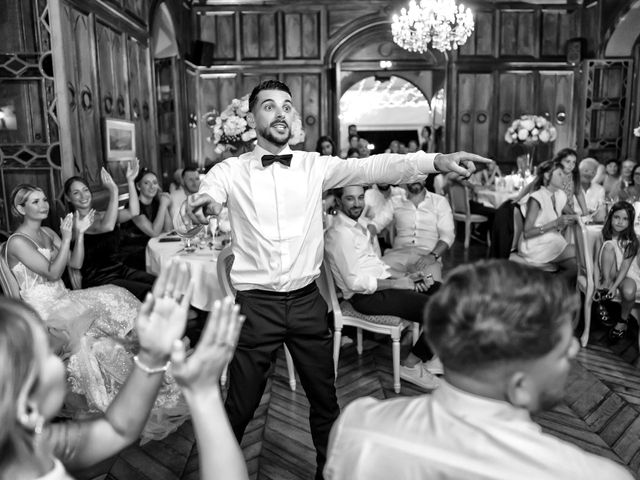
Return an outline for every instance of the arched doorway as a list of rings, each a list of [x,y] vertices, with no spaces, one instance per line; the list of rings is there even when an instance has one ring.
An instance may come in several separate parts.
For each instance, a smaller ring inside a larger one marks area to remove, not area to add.
[[[439,92],[443,102],[446,94],[447,56],[439,51],[429,51],[424,54],[409,52],[396,45],[393,41],[390,28],[390,18],[378,18],[363,18],[353,22],[329,49],[327,57],[328,65],[334,73],[332,96],[332,118],[337,119],[341,113],[340,104],[345,93],[350,91],[355,85],[370,86],[378,80],[382,88],[396,89],[398,85],[406,89],[417,89],[429,106],[433,97]],[[339,120],[332,125],[332,132],[337,144],[344,148],[348,141],[347,128],[350,122]],[[423,121],[415,125],[426,125],[430,121],[427,114]],[[407,114],[411,115],[411,111],[407,109]],[[391,82],[392,77],[398,79]],[[413,105],[405,108],[415,108]],[[409,102],[410,106],[416,102]]]

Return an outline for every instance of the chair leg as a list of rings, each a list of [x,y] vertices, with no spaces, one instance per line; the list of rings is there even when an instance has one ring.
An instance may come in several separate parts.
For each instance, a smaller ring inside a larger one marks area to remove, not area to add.
[[[394,338],[392,342],[392,351],[393,367],[393,371],[394,389],[395,393],[399,394],[401,386],[400,383],[400,340],[395,338]]]
[[[470,244],[471,224],[467,222],[465,222],[465,229],[464,246],[464,250],[468,250]]]
[[[587,291],[585,294],[585,301],[583,305],[584,313],[584,330],[581,336],[580,341],[581,345],[583,348],[587,346],[590,334],[591,319],[592,295],[589,295]]]
[[[357,351],[358,355],[362,355],[363,349],[363,335],[362,330],[361,328],[357,328]]]
[[[225,386],[226,385],[228,369],[228,364],[225,365],[220,378],[220,382],[221,386]]]
[[[286,360],[290,387],[291,391],[296,391],[296,380],[293,360],[291,355],[286,345],[284,345],[285,356]]]
[[[342,334],[341,330],[341,326],[336,325],[334,332],[333,358],[334,362],[334,369],[335,377],[337,378],[338,365],[340,352]]]

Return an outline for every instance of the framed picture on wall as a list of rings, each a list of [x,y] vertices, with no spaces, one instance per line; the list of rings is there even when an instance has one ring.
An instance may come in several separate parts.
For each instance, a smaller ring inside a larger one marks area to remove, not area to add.
[[[128,161],[133,160],[136,156],[136,140],[135,123],[126,120],[106,118],[104,124],[105,146],[105,156],[108,161]]]

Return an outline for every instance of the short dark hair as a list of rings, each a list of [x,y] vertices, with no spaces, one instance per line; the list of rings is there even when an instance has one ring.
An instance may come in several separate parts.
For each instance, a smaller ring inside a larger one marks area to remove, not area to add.
[[[450,273],[437,293],[432,296],[425,310],[425,328],[428,341],[447,369],[467,374],[494,366],[500,363],[534,360],[547,354],[559,343],[561,336],[561,327],[576,314],[579,304],[577,294],[570,289],[568,283],[560,276],[553,276],[536,268],[502,259],[494,259],[459,266]]]
[[[193,164],[189,164],[191,165],[186,165],[183,169],[181,175],[182,179],[183,177],[184,179],[185,173],[189,172],[193,172],[198,173],[198,169],[197,165]]]
[[[249,98],[249,111],[253,111],[259,92],[265,90],[280,90],[285,92],[292,96],[289,87],[284,83],[277,80],[265,80],[256,85],[252,91]]]
[[[359,158],[360,155],[359,150],[359,148],[354,147],[350,147],[347,152],[347,158],[353,158],[354,154],[357,154]]]
[[[344,188],[352,186],[356,186],[362,187],[364,191],[368,190],[370,186],[366,185],[361,185],[355,184],[357,185],[347,185],[343,187],[338,187],[331,190],[336,199],[341,199],[341,198],[344,193]]]

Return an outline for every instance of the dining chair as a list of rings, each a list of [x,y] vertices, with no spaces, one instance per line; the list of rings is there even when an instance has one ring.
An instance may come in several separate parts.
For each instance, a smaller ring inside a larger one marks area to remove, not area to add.
[[[18,282],[8,264],[6,249],[6,242],[2,242],[0,245],[0,286],[5,296],[16,299],[20,299],[20,288]]]
[[[449,201],[453,211],[453,217],[455,221],[459,221],[465,223],[464,246],[465,251],[469,248],[472,224],[488,222],[488,217],[478,214],[471,214],[469,202],[469,193],[467,187],[458,183],[450,182],[448,189]],[[487,244],[490,248],[491,242],[490,233],[487,229]]]
[[[400,341],[403,330],[413,324],[413,330],[414,344],[419,336],[419,325],[396,316],[386,315],[367,315],[357,312],[346,299],[339,303],[332,273],[326,261],[322,265],[319,281],[325,283],[325,289],[330,301],[329,307],[333,312],[335,326],[333,344],[333,352],[335,373],[337,378],[337,373],[341,344],[343,326],[353,326],[357,328],[357,351],[360,356],[363,350],[362,329],[373,332],[390,335],[392,340],[393,378],[393,385],[395,393],[400,393]]]
[[[222,249],[217,259],[217,273],[219,284],[223,292],[224,296],[230,296],[234,298],[236,291],[230,281],[230,274],[234,259],[231,246],[230,245]],[[285,343],[284,349],[288,373],[290,389],[295,392],[297,385],[293,360]],[[221,385],[226,385],[228,364],[224,369],[221,376]]]

